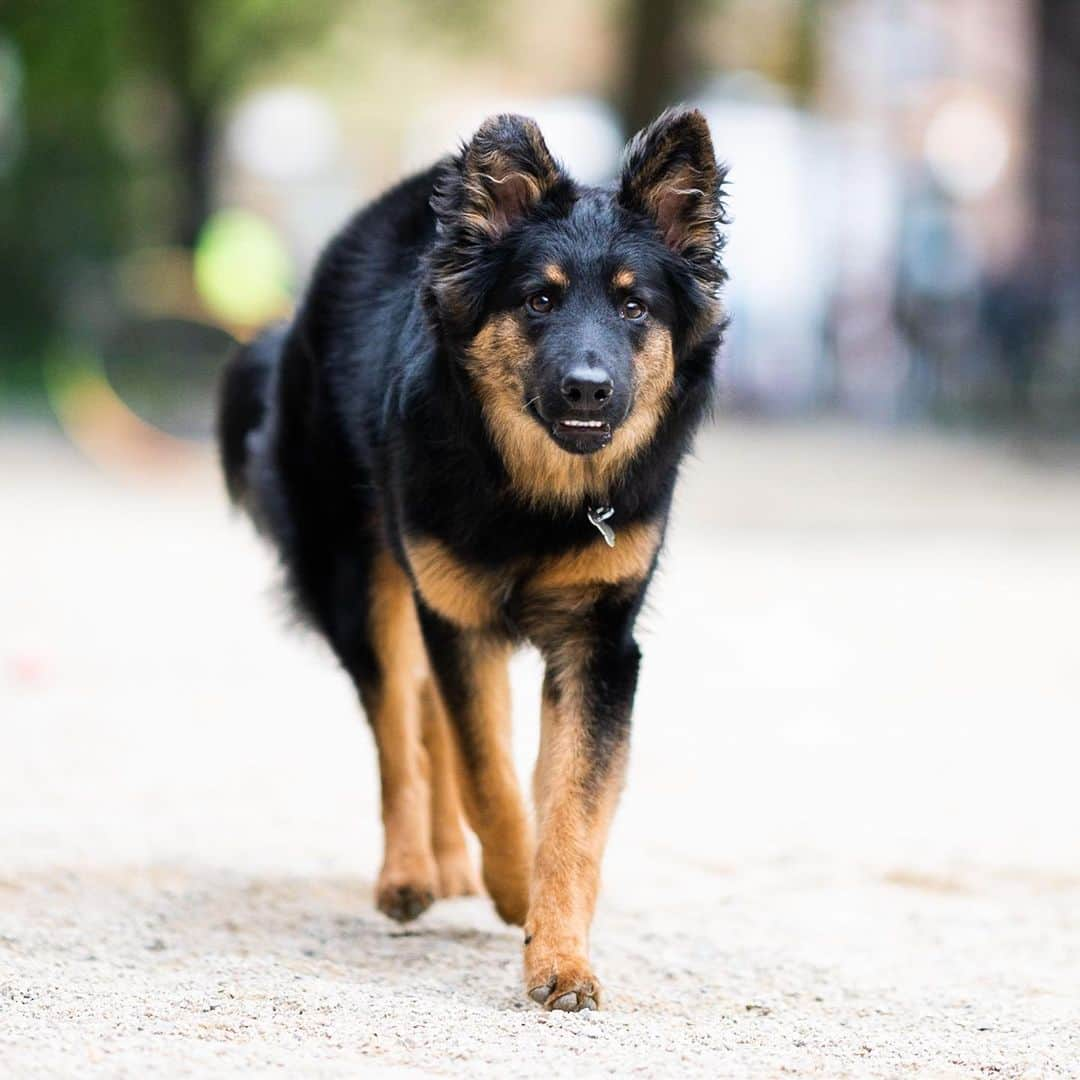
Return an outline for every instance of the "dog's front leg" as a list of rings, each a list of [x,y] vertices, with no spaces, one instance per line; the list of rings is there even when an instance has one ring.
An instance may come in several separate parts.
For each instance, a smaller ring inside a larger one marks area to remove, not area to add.
[[[572,1011],[597,1007],[601,991],[588,959],[588,939],[599,883],[600,865],[609,827],[623,781],[629,741],[630,718],[640,656],[631,632],[637,601],[599,604],[560,641],[550,641],[544,648],[547,664],[543,690],[541,744],[534,777],[538,838],[525,940],[526,989],[532,999],[551,1008]]]

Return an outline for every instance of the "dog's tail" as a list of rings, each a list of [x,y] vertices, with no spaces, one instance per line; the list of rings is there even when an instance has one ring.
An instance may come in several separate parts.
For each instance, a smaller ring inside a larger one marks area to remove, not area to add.
[[[227,489],[231,499],[238,504],[243,502],[248,492],[248,468],[250,456],[250,437],[260,428],[266,417],[273,374],[286,332],[285,328],[272,328],[238,350],[225,365],[220,385],[217,421],[217,441]]]

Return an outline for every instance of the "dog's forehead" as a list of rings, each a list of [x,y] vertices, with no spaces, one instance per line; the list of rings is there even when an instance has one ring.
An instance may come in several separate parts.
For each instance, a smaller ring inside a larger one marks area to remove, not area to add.
[[[589,275],[608,272],[613,265],[632,263],[639,265],[648,262],[651,251],[650,241],[616,205],[612,193],[601,189],[594,189],[577,199],[567,216],[546,222],[535,235],[531,250],[532,259],[544,265],[557,267],[568,275]]]

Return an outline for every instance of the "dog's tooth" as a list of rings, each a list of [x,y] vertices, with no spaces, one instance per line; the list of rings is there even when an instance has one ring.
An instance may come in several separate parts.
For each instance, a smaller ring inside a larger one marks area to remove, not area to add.
[[[570,428],[596,430],[602,429],[605,426],[603,421],[573,419],[567,418],[557,423],[564,428]]]

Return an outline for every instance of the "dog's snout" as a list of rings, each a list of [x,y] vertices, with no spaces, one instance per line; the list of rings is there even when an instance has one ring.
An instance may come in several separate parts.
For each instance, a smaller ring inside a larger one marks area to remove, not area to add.
[[[592,366],[578,366],[564,376],[560,388],[562,396],[571,407],[578,411],[599,412],[607,407],[614,394],[614,383],[608,372],[601,368]]]

